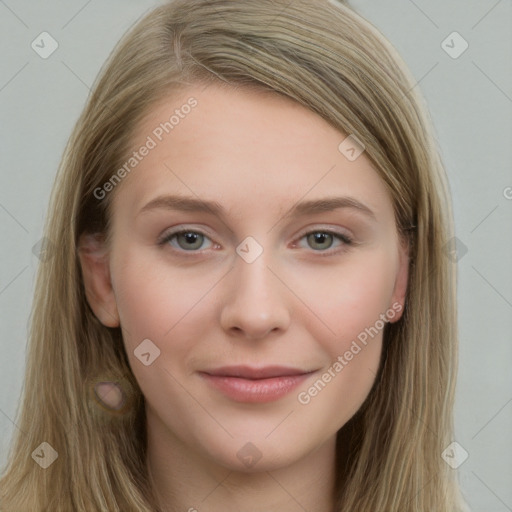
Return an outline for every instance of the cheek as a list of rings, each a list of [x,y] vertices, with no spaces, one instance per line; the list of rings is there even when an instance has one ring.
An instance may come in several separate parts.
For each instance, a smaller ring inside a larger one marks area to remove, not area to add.
[[[207,271],[202,272],[174,267],[154,255],[151,251],[141,250],[132,252],[130,256],[124,256],[115,260],[115,282],[116,300],[122,324],[132,341],[152,337],[162,341],[185,321],[197,314],[204,297],[214,286],[219,277]]]
[[[392,294],[392,284],[385,273],[368,270],[359,274],[354,272],[340,287],[340,302],[337,314],[332,310],[331,312],[333,319],[338,318],[337,331],[345,342],[343,348],[347,349],[346,342],[358,339],[364,341],[365,333],[376,327],[381,332],[384,326],[382,317],[390,307],[390,298]]]
[[[309,296],[317,309],[318,314],[334,333],[327,334],[325,327],[319,327],[319,322],[312,323],[308,327],[326,355],[325,365],[315,381],[306,388],[302,388],[297,398],[308,417],[323,418],[323,423],[330,431],[334,432],[347,422],[359,409],[369,394],[378,372],[382,350],[383,331],[387,322],[382,319],[390,308],[390,300],[393,291],[394,281],[392,262],[382,258],[374,258],[371,264],[362,260],[357,264],[334,273],[317,283],[325,286],[311,288],[315,292]]]
[[[382,250],[359,254],[338,267],[319,269],[305,269],[299,273],[300,281],[293,276],[294,286],[299,296],[306,298],[305,302],[313,313],[302,317],[308,319],[308,329],[315,332],[315,339],[324,341],[324,348],[333,356],[338,355],[348,349],[352,341],[360,335],[364,339],[364,333],[376,324],[380,331],[383,327],[381,317],[390,309],[395,279],[395,261],[389,251]]]
[[[379,333],[366,347],[356,341],[349,349],[338,354],[328,367],[325,367],[315,380],[310,382],[308,386],[299,390],[296,401],[301,405],[300,416],[318,429],[320,435],[326,432],[333,434],[349,421],[360,408],[368,396],[375,381],[382,345],[381,335]]]
[[[145,257],[142,252],[138,255],[132,252],[130,257],[124,256],[116,261],[116,271],[113,277],[125,348],[135,377],[148,401],[159,400],[160,393],[165,390],[165,400],[177,407],[180,402],[180,388],[179,384],[185,375],[190,352],[194,349],[194,340],[206,339],[212,321],[206,321],[208,299],[205,295],[215,282],[213,276],[195,277],[181,269],[174,269]]]
[[[207,336],[211,322],[205,321],[208,301],[202,299],[215,282],[212,277],[192,278],[183,270],[170,268],[156,262],[151,263],[141,254],[137,258],[134,255],[117,260],[116,272],[114,276],[117,303],[123,331],[123,338],[130,365],[149,407],[159,410],[165,409],[184,410],[190,406],[190,399],[180,384],[187,376],[187,362],[194,347],[194,340],[202,339]],[[177,424],[182,421],[175,418],[172,423]]]

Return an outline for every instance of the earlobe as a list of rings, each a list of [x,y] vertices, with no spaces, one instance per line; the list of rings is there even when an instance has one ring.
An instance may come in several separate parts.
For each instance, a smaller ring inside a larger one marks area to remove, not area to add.
[[[399,263],[396,277],[391,306],[396,310],[399,303],[400,309],[393,318],[392,323],[397,321],[402,317],[405,305],[405,300],[408,286],[409,266],[409,246],[405,243],[401,243],[399,249]]]
[[[114,293],[111,282],[109,263],[109,257],[104,244],[104,237],[99,234],[84,234],[80,237],[78,250],[84,283],[86,297],[89,304],[95,315],[101,323],[108,327],[119,327],[119,316]]]

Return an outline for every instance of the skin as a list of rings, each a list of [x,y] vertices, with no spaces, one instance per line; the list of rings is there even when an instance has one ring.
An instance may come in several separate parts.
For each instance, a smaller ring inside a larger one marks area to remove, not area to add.
[[[174,94],[153,108],[134,135],[134,148],[139,147],[160,123],[193,96],[199,103],[138,165],[116,188],[113,199],[112,236],[109,247],[92,237],[83,236],[81,258],[88,301],[98,318],[109,327],[121,326],[131,367],[145,397],[148,434],[148,467],[163,510],[195,511],[332,511],[335,435],[362,405],[374,382],[382,351],[382,329],[306,406],[298,401],[298,393],[309,389],[351,345],[354,339],[394,305],[403,307],[407,281],[408,255],[398,236],[391,197],[365,154],[350,162],[337,148],[346,137],[308,109],[276,94],[211,85],[206,88],[193,86]],[[222,366],[244,364],[253,366],[282,365],[314,372],[297,388],[276,401],[265,403],[238,403],[209,385],[197,372]],[[375,218],[351,207],[293,217],[287,214],[297,202],[335,196],[350,196],[370,208]],[[221,217],[210,212],[178,211],[163,207],[140,210],[156,197],[171,194],[216,201],[225,209]],[[159,237],[175,227],[204,233],[191,251],[183,237],[158,245]],[[251,264],[237,254],[236,247],[250,235],[264,250]],[[133,353],[145,338],[159,348],[161,354],[147,367]],[[352,237],[354,244],[349,246],[335,236],[318,242],[306,236],[327,229]],[[236,454],[249,442],[260,460],[250,466]]]

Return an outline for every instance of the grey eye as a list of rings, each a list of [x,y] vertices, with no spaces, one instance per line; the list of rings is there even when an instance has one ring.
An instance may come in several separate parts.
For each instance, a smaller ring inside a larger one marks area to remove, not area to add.
[[[315,232],[307,235],[307,239],[308,243],[312,249],[317,250],[329,249],[333,245],[334,238],[332,234],[324,232]]]
[[[205,237],[200,233],[189,231],[178,233],[172,236],[176,237],[178,244],[181,249],[188,250],[193,250],[198,249],[202,246]]]

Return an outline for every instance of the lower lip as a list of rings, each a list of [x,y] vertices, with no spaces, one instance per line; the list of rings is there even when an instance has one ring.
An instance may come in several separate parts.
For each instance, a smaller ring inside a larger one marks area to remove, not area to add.
[[[256,380],[227,376],[215,376],[204,373],[199,374],[212,386],[234,401],[248,403],[263,403],[275,401],[285,396],[302,383],[310,374],[303,374],[297,375],[276,377]]]

